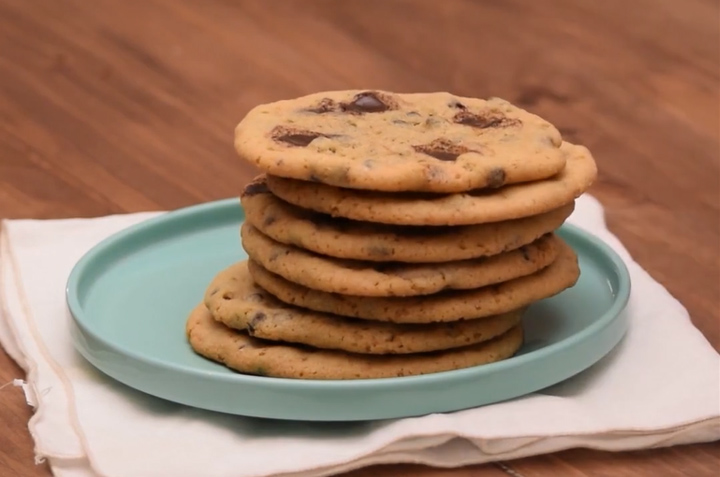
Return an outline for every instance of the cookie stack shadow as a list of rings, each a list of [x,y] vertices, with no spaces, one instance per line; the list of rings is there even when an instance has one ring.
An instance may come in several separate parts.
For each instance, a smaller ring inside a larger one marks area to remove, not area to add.
[[[587,149],[556,140],[555,150],[560,165],[512,182],[512,165],[493,166],[480,187],[448,191],[389,187],[373,191],[371,182],[353,178],[354,167],[317,172],[311,150],[304,150],[303,160],[314,172],[303,175],[291,160],[271,168],[255,161],[265,172],[244,187],[240,199],[246,216],[240,230],[240,241],[249,258],[230,265],[209,282],[202,304],[193,311],[187,322],[188,341],[197,353],[244,374],[301,379],[356,379],[400,377],[454,370],[496,362],[512,357],[523,345],[523,318],[531,304],[556,295],[574,285],[580,276],[577,255],[556,232],[574,210],[574,202],[596,178],[595,163]],[[382,94],[354,93],[345,104],[361,104],[353,114],[366,119],[384,104],[392,111],[402,108]],[[462,153],[440,140],[415,148],[422,164]],[[313,139],[295,137],[289,140],[272,136],[268,139],[294,149],[306,147]],[[307,132],[286,131],[282,134],[300,136]],[[524,160],[533,162],[533,151],[527,151]],[[456,125],[480,127],[455,119]],[[449,109],[458,106],[446,100]]]

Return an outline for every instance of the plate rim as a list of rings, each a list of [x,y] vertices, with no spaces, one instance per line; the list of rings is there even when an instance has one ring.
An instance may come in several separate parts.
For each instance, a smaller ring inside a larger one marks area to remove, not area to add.
[[[566,222],[555,231],[566,233],[586,242],[605,262],[610,264],[617,277],[617,289],[613,289],[614,302],[596,321],[582,330],[548,346],[497,362],[477,366],[422,375],[386,378],[374,378],[347,380],[308,380],[259,376],[203,370],[152,357],[143,356],[116,344],[86,326],[91,319],[85,315],[78,292],[83,276],[93,264],[94,259],[119,243],[146,231],[200,214],[223,213],[231,207],[236,207],[239,218],[238,227],[245,219],[245,213],[237,197],[206,202],[164,212],[124,228],[108,236],[87,250],[73,266],[66,282],[65,290],[66,306],[74,325],[104,346],[141,363],[183,374],[185,378],[208,379],[218,379],[230,384],[260,386],[270,389],[278,388],[290,392],[300,390],[305,391],[362,390],[369,387],[378,390],[431,383],[435,385],[449,384],[457,380],[471,379],[517,367],[521,367],[537,359],[541,359],[590,338],[600,330],[610,325],[621,316],[629,301],[632,286],[628,268],[619,254],[601,239],[587,230]],[[79,351],[77,344],[73,338],[73,346]]]

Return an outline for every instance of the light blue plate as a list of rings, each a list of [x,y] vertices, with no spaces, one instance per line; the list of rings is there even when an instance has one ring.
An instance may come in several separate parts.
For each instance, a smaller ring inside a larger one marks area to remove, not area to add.
[[[86,254],[74,267],[67,285],[67,302],[73,318],[71,331],[75,347],[94,366],[120,382],[154,396],[200,408],[247,416],[316,421],[344,421],[394,418],[463,409],[514,398],[550,386],[583,371],[603,357],[620,341],[627,328],[626,306],[630,291],[630,280],[622,260],[607,246],[587,233],[567,224],[558,233],[577,251],[582,274],[576,286],[530,307],[525,318],[525,344],[516,356],[505,361],[467,369],[412,377],[342,381],[317,381],[282,379],[242,375],[194,354],[185,339],[184,328],[189,311],[201,301],[206,287],[216,273],[246,256],[240,245],[239,227],[245,216],[237,199],[229,199],[167,213],[127,229],[103,241]]]

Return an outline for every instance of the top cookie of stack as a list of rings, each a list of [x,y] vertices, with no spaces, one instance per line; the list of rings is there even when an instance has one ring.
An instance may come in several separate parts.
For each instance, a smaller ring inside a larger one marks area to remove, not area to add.
[[[485,100],[454,96],[448,93],[397,94],[380,91],[340,91],[320,93],[258,106],[249,112],[235,129],[235,147],[240,156],[270,174],[281,177],[312,181],[345,188],[391,192],[412,191],[453,193],[549,178],[561,172],[566,164],[566,152],[561,150],[562,140],[560,133],[552,124],[501,99]]]

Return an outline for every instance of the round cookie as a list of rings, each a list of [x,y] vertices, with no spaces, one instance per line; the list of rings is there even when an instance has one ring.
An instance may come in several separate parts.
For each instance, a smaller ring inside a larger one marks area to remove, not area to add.
[[[403,94],[381,91],[348,90],[317,93],[298,98],[259,105],[249,111],[235,129],[234,144],[239,156],[264,171],[278,176],[323,183],[346,188],[394,192],[413,191],[452,193],[487,187],[537,180],[553,176],[563,169],[566,157],[558,150],[563,139],[554,125],[497,97],[487,100],[455,96],[446,92]]]
[[[503,221],[545,213],[573,201],[589,188],[597,176],[596,164],[586,147],[563,143],[562,150],[567,153],[567,163],[562,172],[552,178],[539,181],[507,186],[496,190],[486,189],[451,195],[425,194],[395,194],[343,189],[327,185],[267,175],[267,186],[272,193],[286,201],[304,208],[331,215],[357,220],[400,225],[467,225]]]
[[[424,226],[396,226],[336,218],[297,207],[281,200],[269,192],[265,183],[266,177],[262,175],[256,178],[244,188],[241,194],[241,200],[247,221],[263,233],[276,241],[308,250],[324,255],[340,258],[383,262],[392,261],[412,263],[431,263],[461,260],[492,255],[519,248],[560,227],[574,210],[574,201],[546,213],[518,219],[485,224],[450,227]]]
[[[320,255],[292,246],[277,242],[264,235],[246,221],[241,228],[242,244],[250,258],[267,270],[281,276],[285,279],[312,289],[333,293],[361,296],[409,296],[426,295],[452,289],[472,289],[506,281],[536,272],[552,263],[557,256],[559,239],[550,233],[532,243],[511,251],[488,257],[442,263],[420,264],[409,264],[393,262],[370,262],[340,259]]]
[[[450,350],[419,354],[401,355],[365,355],[333,350],[322,350],[300,346],[274,343],[250,337],[246,333],[232,329],[213,319],[210,313],[203,305],[198,305],[190,314],[186,322],[186,335],[192,349],[199,355],[222,364],[240,373],[272,377],[314,380],[339,380],[402,377],[454,370],[496,362],[512,357],[522,347],[523,335],[521,325],[517,325],[504,334],[483,343]]]
[[[466,346],[494,338],[518,324],[525,309],[514,310],[504,314],[475,320],[466,320],[458,322],[429,324],[399,324],[347,318],[286,305],[256,285],[249,274],[246,260],[235,264],[220,272],[207,288],[204,303],[215,319],[234,329],[244,330],[251,336],[268,340],[303,344],[322,349],[335,349],[364,354],[404,354],[433,351]]]
[[[443,322],[479,318],[503,313],[529,305],[534,302],[557,294],[575,284],[580,273],[575,252],[561,240],[559,255],[555,262],[537,273],[498,284],[472,290],[452,291],[417,297],[363,297],[335,294],[310,289],[288,281],[264,269],[252,260],[248,262],[248,268],[254,280],[259,286],[286,303],[318,311],[350,317],[399,323],[420,323]]]

